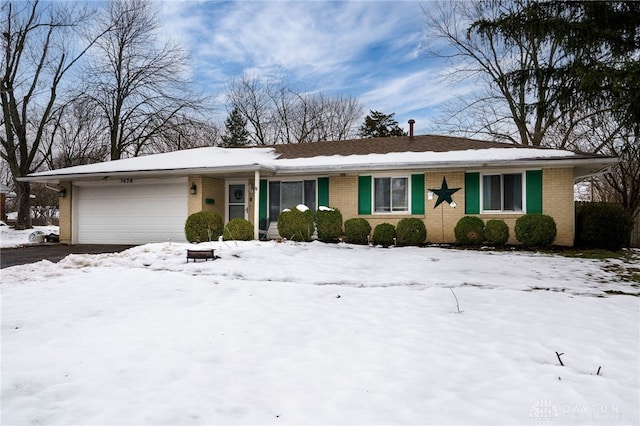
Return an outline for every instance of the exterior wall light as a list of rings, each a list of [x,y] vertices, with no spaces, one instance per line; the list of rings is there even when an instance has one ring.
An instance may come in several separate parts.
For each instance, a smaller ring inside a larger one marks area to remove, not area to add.
[[[193,196],[194,195],[197,193],[197,187],[195,183],[193,183],[190,188],[190,192]]]
[[[66,188],[61,188],[58,193],[60,198],[65,198],[67,194],[67,192]]]

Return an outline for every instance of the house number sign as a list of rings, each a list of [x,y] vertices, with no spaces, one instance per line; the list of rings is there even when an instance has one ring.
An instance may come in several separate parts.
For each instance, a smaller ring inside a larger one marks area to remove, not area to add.
[[[122,178],[121,181],[122,184],[129,184],[133,183],[133,179],[131,178]]]

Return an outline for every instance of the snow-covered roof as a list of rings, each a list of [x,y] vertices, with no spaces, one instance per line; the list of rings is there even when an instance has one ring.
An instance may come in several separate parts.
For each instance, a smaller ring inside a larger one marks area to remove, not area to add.
[[[615,158],[578,154],[571,151],[517,146],[469,139],[437,136],[415,136],[417,137],[379,138],[332,142],[319,142],[267,147],[233,148],[205,147],[72,167],[31,174],[24,180],[37,181],[73,180],[111,175],[214,174],[244,173],[258,170],[268,175],[285,174],[348,172],[360,172],[368,170],[404,170],[430,168],[435,169],[440,168],[518,166],[526,167],[547,165],[550,161],[559,166],[583,166],[585,174],[594,173],[617,161]]]

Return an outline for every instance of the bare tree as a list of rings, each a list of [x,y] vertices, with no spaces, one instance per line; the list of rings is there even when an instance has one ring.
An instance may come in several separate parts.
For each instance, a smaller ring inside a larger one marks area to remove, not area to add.
[[[314,140],[319,141],[338,141],[347,139],[354,136],[354,127],[357,121],[362,116],[363,110],[361,105],[357,99],[349,96],[342,96],[330,97],[321,93],[315,96],[312,101],[313,116],[316,118],[316,125],[314,131]]]
[[[49,169],[61,168],[100,162],[109,157],[105,142],[107,135],[101,121],[97,110],[91,107],[89,100],[85,97],[78,97],[71,100],[60,108],[59,112],[53,120],[52,125],[48,127],[45,134],[49,141],[46,145],[48,149],[43,155]]]
[[[227,101],[230,105],[230,110],[237,109],[246,120],[252,145],[271,145],[276,143],[272,112],[271,107],[271,98],[269,94],[270,88],[269,84],[263,84],[257,79],[244,76],[243,77],[230,83],[226,90]]]
[[[592,190],[591,201],[599,201],[614,202],[620,204],[635,217],[640,213],[640,138],[627,126],[620,126],[612,116],[608,114],[607,118],[592,126],[591,140],[605,142],[604,147],[596,146],[599,152],[619,158],[620,162],[613,167],[607,174],[590,179]]]
[[[575,127],[589,118],[594,112],[567,111],[558,107],[557,89],[562,82],[555,80],[552,70],[568,60],[556,40],[532,37],[525,32],[507,39],[498,33],[479,31],[475,23],[492,20],[504,14],[512,13],[520,1],[497,1],[471,2],[461,1],[430,3],[429,8],[423,8],[428,27],[427,36],[432,41],[428,53],[449,61],[450,71],[445,77],[456,84],[464,80],[476,86],[474,94],[458,100],[447,108],[442,123],[444,129],[456,133],[475,135],[482,134],[498,140],[522,145],[568,147]],[[535,84],[526,78],[515,78],[526,74],[534,76]]]
[[[109,133],[109,152],[112,160],[127,156],[136,156],[143,152],[148,151],[148,147],[184,116],[190,113],[201,110],[204,100],[192,93],[185,77],[187,55],[180,46],[170,42],[162,43],[157,39],[158,21],[147,0],[113,0],[107,4],[104,14],[99,17],[101,28],[107,32],[90,52],[86,84],[89,95],[101,114]]]
[[[59,110],[59,93],[63,88],[63,81],[68,72],[78,61],[96,39],[92,39],[80,48],[74,38],[87,19],[86,11],[80,10],[74,4],[51,2],[41,5],[38,0],[24,2],[4,1],[0,7],[0,23],[2,59],[0,94],[2,109],[0,124],[5,131],[0,136],[0,157],[6,161],[13,177],[18,209],[17,228],[31,228],[30,201],[30,186],[28,182],[19,182],[18,178],[38,170],[45,160],[41,152],[49,152],[45,134]]]
[[[344,96],[332,97],[322,93],[314,94],[297,92],[285,83],[262,82],[255,78],[245,76],[228,85],[226,94],[230,110],[238,111],[245,120],[251,144],[258,145],[266,145],[310,142],[324,140],[343,140],[354,135],[354,127],[362,112],[362,108],[356,99]]]
[[[178,114],[164,127],[148,146],[149,153],[167,152],[200,147],[214,146],[220,143],[221,138],[220,134],[220,130],[216,124],[208,121],[195,119],[186,115]]]
[[[619,157],[621,161],[606,175],[591,179],[594,199],[618,202],[635,216],[640,210],[640,154],[637,117],[637,63],[638,59],[637,6],[634,2],[538,2],[527,0],[494,0],[482,2],[447,2],[424,9],[432,39],[440,43],[439,49],[432,48],[430,53],[450,61],[451,68],[446,77],[456,82],[470,78],[479,88],[474,94],[450,105],[442,127],[452,132],[471,134],[485,134],[495,139],[526,145],[545,145]]]

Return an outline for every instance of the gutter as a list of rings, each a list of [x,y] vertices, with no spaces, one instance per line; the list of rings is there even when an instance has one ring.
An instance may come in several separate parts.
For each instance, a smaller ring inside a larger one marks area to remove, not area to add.
[[[514,160],[480,161],[474,162],[464,161],[442,162],[406,162],[388,163],[377,165],[362,163],[353,164],[349,165],[345,164],[325,166],[304,165],[284,166],[278,166],[276,174],[283,175],[300,174],[301,170],[305,172],[310,171],[316,173],[330,173],[361,172],[366,171],[370,172],[394,170],[407,170],[426,169],[433,170],[452,169],[499,168],[507,166],[524,168],[529,167],[553,166],[557,167],[572,166],[605,165],[607,170],[614,164],[618,163],[617,157],[608,157],[606,158],[582,159],[556,159],[550,158],[527,160]]]
[[[264,164],[257,164],[234,166],[144,170],[128,170],[88,173],[71,173],[67,174],[51,172],[17,178],[19,181],[32,182],[51,182],[89,180],[102,179],[106,177],[140,177],[183,176],[195,174],[214,175],[223,175],[259,172],[269,176],[280,175],[298,175],[309,172],[317,174],[357,173],[364,172],[377,172],[395,170],[411,170],[430,169],[428,170],[491,168],[514,167],[524,168],[531,167],[578,167],[582,169],[586,168],[586,174],[581,174],[573,177],[577,180],[590,176],[607,173],[611,166],[619,161],[617,157],[603,157],[601,158],[544,158],[524,160],[463,161],[435,162],[396,162],[376,164],[365,163],[321,165],[304,164],[304,159],[298,164],[286,165],[287,161],[296,162],[296,159],[288,160],[280,160],[284,165]],[[592,172],[587,169],[596,165],[598,169]]]
[[[276,167],[256,164],[245,166],[227,166],[212,168],[201,167],[195,168],[173,169],[137,170],[123,170],[106,172],[84,173],[72,173],[68,174],[60,173],[46,174],[32,175],[18,178],[19,181],[32,182],[49,182],[58,183],[61,181],[73,181],[103,179],[107,177],[123,176],[132,177],[184,176],[198,174],[211,174],[213,171],[216,174],[228,174],[253,172],[257,171],[276,174]]]

